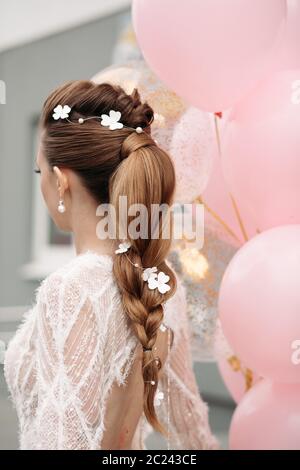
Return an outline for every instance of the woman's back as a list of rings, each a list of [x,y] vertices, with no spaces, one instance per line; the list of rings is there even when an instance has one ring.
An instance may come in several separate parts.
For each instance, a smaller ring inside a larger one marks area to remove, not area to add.
[[[37,293],[37,302],[9,344],[5,359],[5,375],[20,421],[20,449],[143,449],[147,430],[146,421],[143,411],[143,396],[144,386],[141,369],[142,347],[132,330],[130,323],[122,307],[121,298],[112,273],[112,257],[87,251],[47,278],[41,285]],[[199,397],[192,371],[191,358],[182,348],[188,347],[184,311],[179,289],[173,298],[166,302],[164,320],[153,349],[162,362],[156,401],[157,413],[163,423],[170,426],[172,445],[178,448],[213,448],[216,444],[209,431],[206,406]],[[174,405],[180,398],[183,408],[179,414]],[[180,434],[183,423],[188,427],[190,435]],[[170,355],[168,345],[173,338],[174,331],[174,342]],[[169,373],[167,376],[165,362],[169,359]],[[186,415],[191,411],[193,415],[192,419]]]
[[[125,385],[120,387],[115,381],[107,402],[106,414],[105,418],[106,426],[106,430],[103,437],[102,446],[103,449],[123,449],[142,448],[144,443],[135,440],[135,433],[140,434],[139,424],[140,420],[143,416],[143,406],[144,384],[141,371],[142,357],[142,348],[139,344],[135,351],[135,357]],[[168,336],[166,331],[159,331],[155,346],[155,353],[160,359],[163,367],[167,358],[168,350]]]

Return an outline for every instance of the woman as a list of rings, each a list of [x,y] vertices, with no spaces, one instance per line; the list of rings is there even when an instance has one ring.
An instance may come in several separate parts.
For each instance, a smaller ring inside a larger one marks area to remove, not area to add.
[[[89,81],[73,81],[62,85],[49,96],[44,105],[40,122],[40,142],[37,164],[41,179],[41,189],[51,216],[58,227],[73,233],[77,256],[42,282],[36,293],[36,303],[24,318],[8,347],[5,359],[5,376],[19,419],[20,449],[143,449],[145,437],[154,428],[167,438],[169,447],[187,449],[216,449],[217,444],[209,429],[206,404],[200,399],[192,369],[184,293],[181,285],[176,289],[175,275],[165,260],[172,240],[161,235],[166,218],[161,217],[157,237],[152,236],[148,225],[147,236],[136,238],[129,229],[134,217],[122,211],[120,200],[126,196],[127,208],[141,203],[148,209],[141,225],[151,221],[151,208],[153,204],[171,205],[175,186],[174,169],[170,157],[152,139],[149,132],[154,112],[147,103],[142,104],[137,90],[128,96],[122,88],[105,83],[97,85]],[[104,238],[101,224],[105,219],[101,209],[106,203],[115,209],[117,237]],[[124,238],[119,235],[124,226],[127,230]]]

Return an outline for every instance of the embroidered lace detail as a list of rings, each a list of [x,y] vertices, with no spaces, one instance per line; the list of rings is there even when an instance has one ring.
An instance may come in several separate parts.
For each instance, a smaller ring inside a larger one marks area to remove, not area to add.
[[[36,301],[33,307],[24,315],[15,335],[9,342],[5,356],[4,371],[9,390],[9,397],[18,414],[19,422],[19,449],[100,449],[106,428],[105,417],[107,402],[113,384],[124,385],[133,364],[134,356],[138,343],[127,317],[123,311],[120,295],[112,274],[112,258],[107,255],[98,255],[90,251],[78,256],[45,279],[36,291]],[[215,441],[210,432],[207,417],[207,407],[201,400],[193,374],[186,317],[184,308],[184,291],[179,287],[175,296],[166,303],[164,323],[172,328],[175,336],[169,359],[170,403],[170,426],[174,448],[191,449],[214,448]],[[151,428],[142,414],[133,439],[132,448],[145,449],[144,441]],[[163,399],[157,410],[160,419],[165,423],[167,418],[167,399]],[[159,388],[167,398],[167,368],[162,373]]]

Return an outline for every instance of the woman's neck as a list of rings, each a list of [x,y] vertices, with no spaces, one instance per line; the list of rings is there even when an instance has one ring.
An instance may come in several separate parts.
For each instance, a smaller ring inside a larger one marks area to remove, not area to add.
[[[113,255],[118,244],[116,240],[108,238],[104,239],[100,238],[97,234],[97,225],[101,219],[97,216],[95,210],[85,210],[85,212],[74,214],[72,218],[72,229],[76,253],[78,255],[87,251],[90,250],[100,254]]]

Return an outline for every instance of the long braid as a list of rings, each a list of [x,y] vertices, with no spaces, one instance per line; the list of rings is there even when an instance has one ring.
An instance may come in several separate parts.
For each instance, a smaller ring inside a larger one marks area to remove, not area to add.
[[[166,239],[162,237],[163,224],[159,228],[159,238],[151,238],[151,204],[171,204],[175,182],[174,171],[170,156],[154,144],[150,136],[145,136],[141,139],[132,134],[127,138],[126,147],[129,156],[124,159],[111,179],[110,186],[110,200],[118,215],[119,211],[119,196],[127,196],[128,207],[136,203],[143,204],[147,209],[147,213],[141,222],[148,225],[148,238],[132,239],[127,229],[127,238],[132,244],[128,252],[116,256],[114,262],[114,275],[122,295],[123,306],[131,322],[134,333],[139,340],[143,348],[142,372],[144,383],[144,412],[147,419],[154,428],[166,436],[166,431],[157,418],[154,405],[154,399],[158,381],[158,373],[162,363],[153,350],[156,340],[158,331],[163,319],[163,303],[175,292],[176,282],[174,274],[165,262],[171,243],[171,238]],[[155,266],[169,276],[170,289],[166,294],[162,294],[156,289],[150,290],[147,283],[142,278],[140,267],[146,268]],[[125,218],[123,222],[123,231],[130,225],[131,217]]]

